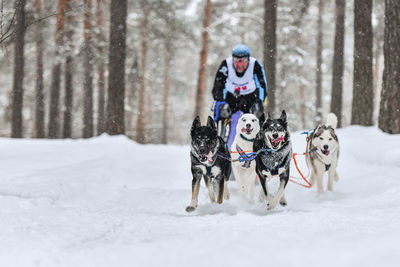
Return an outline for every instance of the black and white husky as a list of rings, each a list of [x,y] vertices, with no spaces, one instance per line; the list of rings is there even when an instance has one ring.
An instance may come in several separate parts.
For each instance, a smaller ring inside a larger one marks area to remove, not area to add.
[[[284,190],[288,182],[290,173],[290,163],[292,155],[292,147],[290,139],[290,135],[287,124],[286,113],[283,110],[279,119],[272,119],[268,113],[268,118],[264,123],[260,132],[257,136],[254,142],[254,151],[258,151],[258,154],[256,158],[256,171],[259,177],[263,192],[268,202],[268,209],[271,210],[276,207],[278,202],[283,206],[288,205],[284,195]],[[267,179],[271,179],[274,175],[278,175],[280,179],[280,185],[276,194],[273,197],[268,191],[266,183]]]
[[[333,189],[333,180],[338,181],[339,179],[336,169],[338,163],[339,151],[339,142],[335,131],[337,124],[337,118],[335,114],[331,113],[328,114],[326,123],[317,127],[308,137],[307,148],[307,153],[306,160],[311,169],[310,183],[313,185],[316,179],[317,185],[317,189],[319,193],[323,193],[323,176],[325,172],[328,172],[328,182],[327,189],[331,192]]]
[[[189,212],[193,211],[197,208],[201,177],[203,177],[208,191],[211,202],[215,202],[215,198],[212,181],[215,179],[216,190],[217,194],[217,201],[220,205],[223,201],[223,197],[229,200],[229,193],[227,184],[231,171],[231,163],[229,157],[229,152],[226,144],[221,137],[218,136],[216,126],[213,120],[210,116],[208,117],[207,126],[201,126],[200,119],[198,115],[193,122],[191,130],[191,151],[190,155],[191,159],[192,185],[192,196],[190,205],[186,207],[186,211]]]
[[[254,200],[254,193],[256,176],[255,167],[256,164],[254,160],[250,161],[241,162],[237,159],[241,156],[245,158],[246,154],[253,151],[253,144],[256,136],[260,130],[260,126],[258,118],[254,115],[249,113],[246,113],[241,116],[238,121],[236,128],[236,135],[231,147],[232,169],[235,179],[241,192],[243,197],[246,197],[248,193],[252,203]]]

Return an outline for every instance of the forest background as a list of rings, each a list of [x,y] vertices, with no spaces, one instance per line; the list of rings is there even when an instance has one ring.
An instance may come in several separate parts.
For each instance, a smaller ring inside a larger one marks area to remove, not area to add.
[[[400,133],[400,3],[395,0],[324,1],[320,0],[240,0],[236,1],[212,0],[163,1],[159,0],[83,0],[60,0],[56,1],[30,0],[0,1],[0,133],[2,137],[47,138],[87,138],[105,133],[124,134],[140,143],[167,143],[184,144],[189,142],[189,129],[195,115],[199,114],[204,122],[212,107],[213,101],[211,91],[216,71],[221,61],[230,55],[233,46],[242,42],[250,47],[253,56],[263,62],[267,77],[269,103],[266,110],[275,113],[283,109],[287,111],[291,130],[312,129],[329,111],[338,115],[340,127],[356,124],[368,126],[376,125],[387,133]]]

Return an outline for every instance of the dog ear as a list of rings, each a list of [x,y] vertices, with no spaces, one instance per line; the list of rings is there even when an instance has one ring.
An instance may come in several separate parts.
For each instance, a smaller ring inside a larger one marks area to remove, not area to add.
[[[323,125],[319,124],[318,125],[314,130],[312,134],[314,138],[315,137],[319,137],[322,133],[323,130],[321,130]]]
[[[287,120],[287,116],[285,110],[283,110],[281,114],[280,119],[281,120],[282,120],[285,124]]]
[[[214,121],[211,116],[208,116],[207,125],[207,126],[213,128],[211,129],[216,131],[216,126]]]
[[[198,117],[197,115],[192,124],[191,130],[191,134],[193,134],[194,130],[201,126],[199,115]]]
[[[264,122],[262,125],[261,129],[262,131],[266,129],[268,127],[268,123],[272,120],[269,118],[265,121]]]

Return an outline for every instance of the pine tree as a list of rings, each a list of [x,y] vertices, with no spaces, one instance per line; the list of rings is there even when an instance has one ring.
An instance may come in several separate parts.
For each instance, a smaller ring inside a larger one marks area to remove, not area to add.
[[[206,93],[207,77],[207,63],[209,44],[208,28],[210,24],[211,18],[211,13],[212,7],[211,0],[205,0],[205,7],[204,12],[202,33],[201,44],[200,59],[198,77],[197,88],[195,96],[195,115],[199,115],[201,119],[205,121],[206,111],[205,113],[206,103],[206,97],[207,91]]]
[[[372,13],[372,0],[354,0],[354,59],[353,90],[352,111],[351,124],[357,124],[367,126],[372,125],[373,105],[374,96],[373,89],[373,72],[372,68],[373,64],[373,41],[371,15]]]
[[[125,133],[124,118],[124,108],[125,86],[125,70],[126,48],[126,29],[127,7],[127,0],[112,0],[110,7],[110,30],[109,61],[109,70],[108,91],[107,108],[106,131],[107,133],[112,135]]]
[[[379,119],[379,128],[388,133],[396,134],[400,133],[400,78],[399,80],[400,72],[400,1],[394,0],[385,0],[385,19],[384,42],[384,65],[383,80],[381,96]]]
[[[268,91],[268,111],[273,113],[276,107],[275,95],[276,87],[275,81],[276,77],[276,54],[277,46],[276,44],[277,40],[276,36],[277,10],[277,0],[264,0],[264,30],[263,65],[264,65],[266,74]]]
[[[16,138],[21,138],[23,129],[22,128],[22,124],[23,116],[22,118],[23,98],[23,89],[24,67],[24,47],[25,25],[25,0],[17,0],[15,3],[16,25],[15,36],[14,71],[13,87],[12,106],[12,130],[11,137]]]
[[[338,122],[337,127],[341,127],[342,119],[342,107],[343,103],[342,99],[343,83],[344,57],[344,35],[345,27],[344,29],[345,15],[345,0],[335,0],[335,6],[336,10],[335,15],[336,19],[335,26],[334,54],[333,63],[332,88],[331,101],[331,105],[330,110],[337,116]]]
[[[317,57],[316,79],[316,124],[317,124],[321,123],[322,117],[322,72],[321,68],[322,64],[322,42],[323,36],[322,32],[323,24],[322,16],[323,10],[323,0],[319,0],[318,3],[318,21],[317,48],[317,54],[316,59]]]
[[[44,48],[43,43],[43,39],[42,26],[40,23],[36,23],[35,28],[35,33],[36,55],[36,81],[35,85],[36,89],[36,95],[34,127],[34,138],[45,138],[45,127],[44,122],[45,112],[44,103],[43,80],[43,50]],[[40,17],[42,13],[42,0],[35,0],[35,9],[36,17]]]
[[[73,60],[73,32],[74,27],[73,23],[74,19],[74,15],[69,12],[66,16],[66,34],[65,32],[67,45],[65,60],[64,83],[65,87],[64,104],[63,129],[63,138],[71,138],[72,134],[72,122],[73,100]],[[68,8],[71,8],[71,1],[67,0],[67,4]]]
[[[60,48],[63,43],[63,35],[64,25],[65,13],[67,6],[67,0],[59,0],[58,5],[57,20],[56,24],[55,37],[55,54],[52,72],[52,78],[50,92],[50,107],[49,111],[48,132],[48,138],[59,138],[60,124],[59,108],[60,96],[60,87],[61,65],[61,61]]]
[[[92,39],[92,24],[91,20],[92,6],[92,0],[85,0],[84,25],[84,59],[83,63],[84,67],[84,82],[83,86],[84,91],[83,112],[83,138],[88,138],[93,136],[93,62]]]

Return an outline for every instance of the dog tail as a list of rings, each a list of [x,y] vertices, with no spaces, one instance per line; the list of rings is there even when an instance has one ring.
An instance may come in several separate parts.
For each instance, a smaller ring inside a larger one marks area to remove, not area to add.
[[[337,125],[337,118],[335,114],[333,113],[329,113],[327,117],[326,124],[327,126],[331,126],[332,128],[336,129]]]

